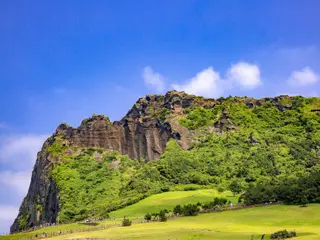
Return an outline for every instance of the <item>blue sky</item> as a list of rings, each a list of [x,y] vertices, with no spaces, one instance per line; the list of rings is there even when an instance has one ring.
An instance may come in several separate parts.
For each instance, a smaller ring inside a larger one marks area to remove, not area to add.
[[[271,0],[265,1],[209,0],[141,1],[120,0],[113,1],[0,1],[0,100],[2,105],[0,119],[0,232],[6,232],[16,213],[17,209],[27,190],[31,172],[36,156],[45,138],[51,134],[59,123],[66,122],[77,127],[83,119],[95,113],[102,113],[114,120],[120,119],[138,98],[149,93],[164,93],[170,89],[184,90],[188,92],[209,97],[215,97],[233,95],[244,95],[257,97],[272,96],[282,94],[316,96],[320,95],[320,16],[318,12],[320,5],[319,0]]]

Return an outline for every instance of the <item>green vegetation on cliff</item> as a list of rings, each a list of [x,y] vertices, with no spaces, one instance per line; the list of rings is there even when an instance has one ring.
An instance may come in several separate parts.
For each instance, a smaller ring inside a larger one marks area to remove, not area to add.
[[[52,171],[52,175],[58,187],[61,207],[58,218],[58,222],[68,222],[76,220],[81,220],[91,216],[104,217],[110,211],[134,202],[140,200],[144,196],[139,194],[132,195],[128,190],[123,197],[121,190],[128,182],[139,165],[138,161],[132,160],[126,156],[122,156],[114,152],[108,152],[102,149],[96,148],[83,149],[79,154],[76,154],[70,159],[59,162]]]
[[[31,215],[27,213],[22,215],[18,218],[18,222],[21,227],[22,228],[26,228],[27,226],[28,220],[30,216]]]

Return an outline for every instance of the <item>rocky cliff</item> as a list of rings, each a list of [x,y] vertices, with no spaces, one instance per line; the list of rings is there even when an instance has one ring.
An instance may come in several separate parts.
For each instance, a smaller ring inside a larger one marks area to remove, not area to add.
[[[51,173],[56,163],[64,159],[54,154],[55,144],[59,141],[59,146],[64,149],[66,155],[70,154],[71,149],[81,149],[93,147],[105,149],[115,150],[124,155],[128,155],[132,159],[137,159],[147,161],[151,161],[157,159],[163,153],[167,143],[172,138],[176,139],[180,146],[184,149],[191,148],[193,132],[180,124],[178,120],[186,114],[190,108],[199,107],[210,109],[222,104],[224,100],[223,98],[215,100],[189,95],[183,92],[170,91],[164,95],[148,95],[138,100],[125,116],[124,118],[119,121],[112,122],[106,117],[102,115],[94,115],[90,118],[83,120],[81,124],[78,128],[74,128],[64,123],[59,126],[54,134],[49,138],[45,142],[42,149],[38,154],[36,162],[33,170],[31,182],[28,193],[21,205],[19,213],[11,228],[11,232],[17,232],[23,229],[29,228],[43,224],[56,223],[59,210],[59,191]],[[249,109],[262,105],[265,101],[269,102],[275,106],[281,111],[290,109],[292,105],[286,105],[286,101],[291,98],[287,96],[281,96],[271,99],[266,99],[256,100],[252,98],[234,98],[233,102],[242,101]],[[213,126],[216,131],[233,131],[238,129],[229,118],[227,109],[222,109],[218,119]]]
[[[42,151],[38,153],[36,162],[33,170],[32,175],[30,186],[27,195],[24,199],[20,207],[19,213],[12,226],[11,227],[10,232],[17,232],[23,229],[30,228],[42,224],[51,223],[55,223],[58,214],[59,208],[58,191],[55,183],[50,176],[51,166],[50,155],[47,151],[48,146],[52,143],[53,138],[51,137],[44,143]]]
[[[38,154],[36,162],[33,170],[31,182],[29,190],[20,207],[19,213],[11,228],[11,232],[15,232],[43,224],[55,223],[59,210],[59,194],[55,183],[50,174],[55,162],[60,161],[50,153],[49,149],[58,139],[63,142],[63,145],[70,146],[74,148],[81,148],[96,147],[115,150],[122,154],[127,155],[132,159],[142,159],[149,161],[157,159],[163,152],[167,142],[171,138],[175,138],[185,150],[190,146],[190,132],[185,128],[179,125],[172,116],[177,116],[183,114],[183,110],[195,105],[209,108],[214,106],[215,102],[213,99],[206,99],[186,94],[182,92],[171,91],[164,95],[148,95],[144,98],[140,98],[122,120],[111,123],[108,118],[102,115],[94,115],[90,118],[83,120],[81,124],[78,128],[73,128],[64,123],[59,126],[56,131],[44,144],[42,149]]]

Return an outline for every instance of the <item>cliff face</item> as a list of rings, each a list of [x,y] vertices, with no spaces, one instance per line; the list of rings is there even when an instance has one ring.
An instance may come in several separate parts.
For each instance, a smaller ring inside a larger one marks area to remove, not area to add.
[[[80,126],[81,127],[75,128],[69,127],[63,124],[58,127],[57,134],[61,136],[68,141],[71,146],[80,147],[98,147],[108,149],[117,150],[122,154],[126,154],[131,158],[151,160],[158,158],[163,151],[168,140],[172,135],[172,130],[169,124],[163,123],[156,119],[144,119],[140,123],[139,119],[125,119],[119,122],[111,123],[103,115],[95,115]]]
[[[48,149],[58,138],[63,140],[64,144],[76,148],[98,147],[108,149],[116,150],[123,154],[127,155],[132,159],[143,159],[146,161],[155,160],[162,154],[169,139],[174,137],[178,141],[183,148],[187,149],[190,145],[190,132],[175,122],[173,119],[169,120],[169,116],[173,114],[178,115],[183,113],[183,109],[195,105],[200,105],[206,107],[210,107],[214,106],[214,100],[200,98],[180,92],[173,91],[168,93],[164,96],[160,95],[148,95],[144,98],[140,98],[122,120],[111,123],[108,118],[102,115],[94,115],[90,118],[83,120],[81,124],[78,128],[71,127],[64,123],[59,126],[54,134],[44,143],[43,148],[38,154],[35,166],[33,170],[31,182],[27,195],[23,201],[20,208],[19,214],[11,227],[11,232],[15,232],[43,224],[51,223],[55,223],[59,210],[59,194],[54,180],[49,176],[55,162],[60,160],[51,155]]]
[[[94,115],[90,118],[83,120],[81,124],[78,128],[71,127],[65,124],[61,124],[57,129],[55,135],[59,135],[68,142],[71,146],[78,147],[99,147],[107,149],[117,150],[122,154],[128,155],[131,159],[144,159],[148,161],[156,159],[162,154],[167,142],[171,138],[175,138],[185,148],[189,147],[186,137],[189,133],[186,129],[171,122],[167,117],[173,113],[177,115],[182,114],[184,109],[194,105],[198,105],[210,107],[214,106],[214,101],[210,99],[199,98],[179,92],[173,91],[168,93],[164,96],[160,95],[148,95],[144,98],[140,98],[122,120],[111,123],[108,118],[102,115]]]
[[[50,176],[51,163],[49,159],[49,155],[45,150],[52,140],[50,137],[44,144],[42,151],[38,153],[36,162],[33,170],[32,175],[30,186],[27,195],[24,199],[20,207],[19,213],[12,226],[10,230],[12,232],[16,232],[22,229],[27,228],[46,223],[55,223],[58,214],[59,208],[58,191],[56,187],[55,183]]]

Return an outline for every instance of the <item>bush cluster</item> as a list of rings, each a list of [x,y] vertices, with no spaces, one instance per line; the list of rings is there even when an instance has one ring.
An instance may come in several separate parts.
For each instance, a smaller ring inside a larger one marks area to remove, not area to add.
[[[166,220],[168,219],[167,214],[170,212],[166,209],[164,209],[157,213],[147,213],[144,217],[145,220],[148,221],[152,220],[152,216],[154,220],[160,220],[162,222],[168,221]]]
[[[220,206],[222,206],[228,203],[228,200],[226,198],[222,198],[216,197],[215,196],[214,201],[208,203],[202,204],[202,208],[205,209],[214,209]]]
[[[276,233],[271,234],[271,239],[282,239],[296,237],[297,235],[295,231],[290,231],[290,232],[286,230],[281,230],[283,231],[274,232]]]
[[[163,222],[167,221],[167,214],[166,216],[167,211],[165,210],[161,210],[159,213],[159,219],[162,223]]]
[[[246,204],[256,204],[268,202],[274,202],[279,201],[283,202],[287,204],[300,204],[305,207],[309,203],[320,203],[320,171],[315,171],[300,177],[292,177],[288,179],[281,181],[277,182],[273,181],[268,182],[260,183],[248,189],[241,197]]]
[[[196,204],[186,204],[188,205],[184,205],[182,209],[182,214],[185,216],[194,216],[198,214],[196,213],[198,213],[200,209],[198,205]]]
[[[144,217],[145,220],[150,221],[152,219],[152,215],[149,213],[147,213]]]
[[[132,220],[131,222],[128,218],[124,218],[122,222],[122,226],[131,226],[132,224]]]

